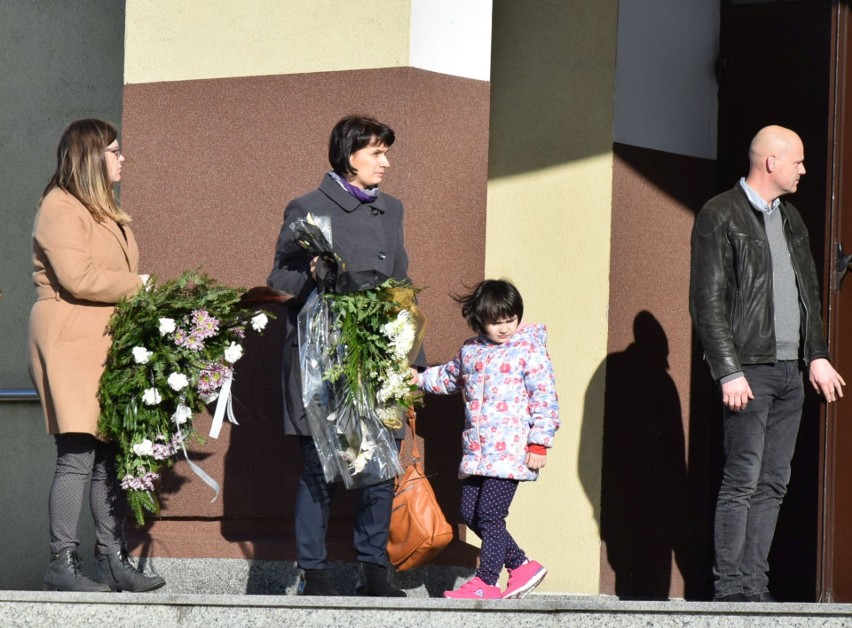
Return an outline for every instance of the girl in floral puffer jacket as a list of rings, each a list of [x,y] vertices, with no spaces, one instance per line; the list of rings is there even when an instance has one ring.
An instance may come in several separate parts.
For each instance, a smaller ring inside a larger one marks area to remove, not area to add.
[[[542,581],[547,572],[541,564],[529,560],[507,531],[505,521],[519,481],[535,480],[546,461],[546,450],[552,446],[555,433],[559,427],[558,404],[552,365],[546,347],[546,328],[542,325],[520,325],[523,313],[523,300],[516,287],[507,280],[484,280],[467,295],[456,298],[469,325],[479,335],[466,341],[455,358],[446,364],[432,367],[416,376],[419,386],[428,393],[449,394],[463,390],[466,408],[466,422],[462,438],[463,454],[459,475],[463,480],[461,514],[468,527],[482,539],[480,565],[474,578],[455,591],[445,591],[444,597],[466,599],[519,598],[525,596]],[[509,572],[508,588],[503,592],[496,585],[504,564]]]

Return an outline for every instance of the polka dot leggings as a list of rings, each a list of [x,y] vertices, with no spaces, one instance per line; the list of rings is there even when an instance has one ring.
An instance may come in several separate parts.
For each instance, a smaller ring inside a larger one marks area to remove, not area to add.
[[[526,560],[526,556],[516,543],[507,530],[505,521],[518,484],[517,480],[476,476],[472,476],[463,480],[462,491],[461,516],[466,525],[482,540],[480,556],[480,565],[476,575],[488,584],[495,586],[504,565],[511,570],[517,568]]]

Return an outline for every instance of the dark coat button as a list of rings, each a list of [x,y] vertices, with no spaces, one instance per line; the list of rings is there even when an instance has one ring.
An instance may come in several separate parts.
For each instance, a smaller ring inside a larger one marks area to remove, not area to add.
[[[386,258],[386,254],[383,252],[379,252],[378,254],[378,258],[381,260],[385,260]]]

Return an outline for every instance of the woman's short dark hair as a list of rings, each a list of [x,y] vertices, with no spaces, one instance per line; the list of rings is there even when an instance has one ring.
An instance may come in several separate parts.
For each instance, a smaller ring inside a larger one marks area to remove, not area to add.
[[[524,307],[522,298],[518,290],[510,281],[503,279],[497,280],[484,280],[473,287],[468,294],[452,296],[462,307],[462,313],[471,329],[479,334],[485,334],[485,325],[492,324],[504,319],[510,319],[517,316],[519,324],[522,319]]]
[[[361,149],[375,144],[390,147],[395,141],[394,131],[388,126],[372,118],[359,115],[353,115],[342,118],[333,128],[329,142],[329,161],[333,170],[341,175],[353,175],[357,173],[350,163],[351,155]]]

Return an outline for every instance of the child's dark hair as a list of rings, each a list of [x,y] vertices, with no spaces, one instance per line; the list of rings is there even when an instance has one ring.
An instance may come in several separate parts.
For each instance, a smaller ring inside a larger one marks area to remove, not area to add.
[[[492,324],[503,319],[509,319],[517,316],[519,324],[523,316],[523,300],[518,290],[510,281],[503,279],[497,280],[484,280],[473,287],[469,293],[462,295],[453,295],[453,299],[462,306],[462,313],[471,329],[479,334],[485,334],[485,325]]]

